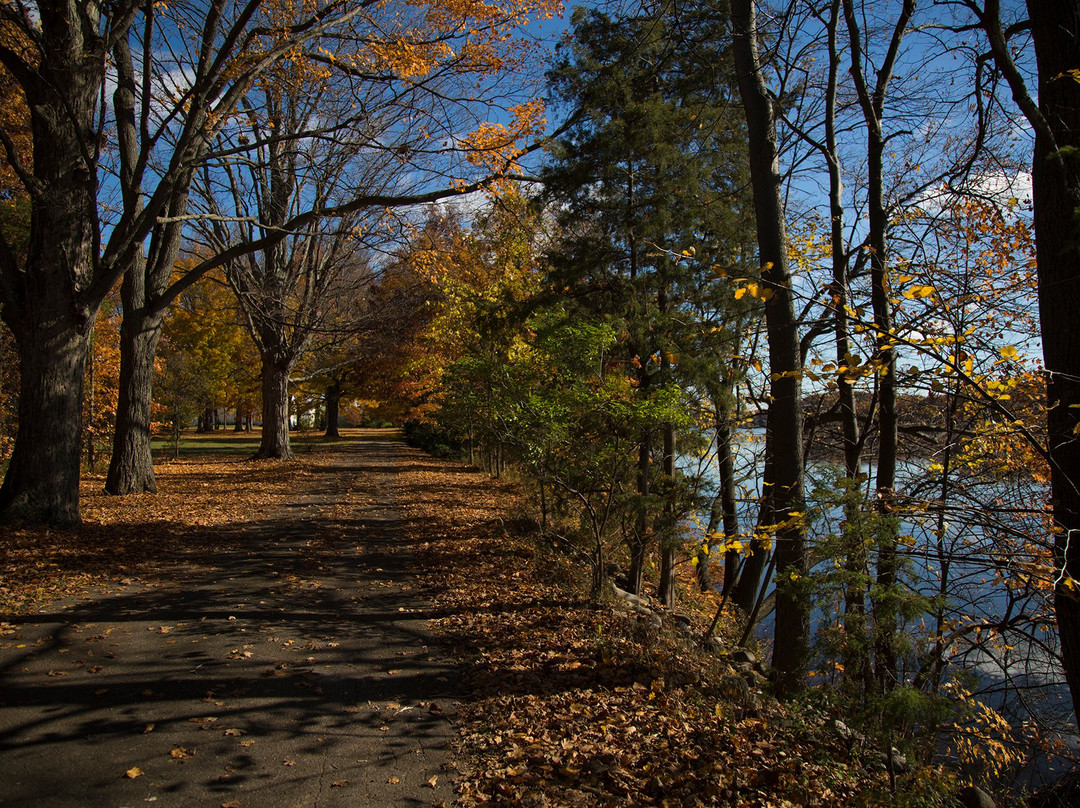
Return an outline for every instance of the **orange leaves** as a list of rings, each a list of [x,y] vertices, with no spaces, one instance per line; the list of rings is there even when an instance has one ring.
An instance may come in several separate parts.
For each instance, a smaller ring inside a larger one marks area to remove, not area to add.
[[[546,121],[543,101],[534,100],[509,108],[512,118],[509,125],[498,123],[484,123],[463,139],[468,158],[473,164],[484,167],[497,175],[516,168],[516,159],[525,152],[518,143],[523,139],[541,132]]]
[[[410,521],[421,526],[427,584],[436,592],[441,613],[437,629],[449,643],[469,648],[469,681],[476,695],[459,713],[466,756],[458,766],[459,799],[462,805],[503,804],[577,805],[638,803],[841,806],[874,801],[859,798],[884,781],[882,768],[872,773],[858,766],[824,717],[803,709],[791,716],[773,704],[761,718],[748,717],[744,708],[723,699],[714,683],[724,675],[713,660],[689,652],[675,640],[644,631],[634,618],[585,606],[578,593],[560,586],[575,578],[568,558],[542,550],[507,528],[520,505],[512,487],[435,460],[417,458],[413,471],[399,475]]]
[[[402,78],[418,78],[428,75],[443,60],[454,56],[454,50],[445,42],[423,42],[415,43],[404,40],[370,42],[365,57],[369,68],[392,73]]]

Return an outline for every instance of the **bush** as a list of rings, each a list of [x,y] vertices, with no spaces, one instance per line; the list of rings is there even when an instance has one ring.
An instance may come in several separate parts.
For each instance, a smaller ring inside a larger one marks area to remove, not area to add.
[[[433,456],[448,458],[459,456],[461,450],[461,443],[447,431],[429,423],[415,420],[405,422],[403,430],[406,441],[409,445],[427,452]]]

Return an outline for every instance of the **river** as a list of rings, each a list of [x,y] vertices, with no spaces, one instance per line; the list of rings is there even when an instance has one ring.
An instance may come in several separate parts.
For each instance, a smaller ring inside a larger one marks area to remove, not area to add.
[[[950,641],[946,654],[946,678],[966,682],[974,697],[998,711],[1016,729],[1037,723],[1044,735],[1062,739],[1073,752],[1078,748],[1073,709],[1058,656],[1057,638],[1052,619],[1050,569],[1046,563],[1049,533],[1042,506],[1047,491],[1021,474],[1006,480],[956,479],[942,507],[939,466],[927,461],[907,461],[898,469],[899,525],[904,563],[902,579],[907,592],[932,599],[902,622],[914,650],[905,657],[903,675],[911,677],[919,651],[930,647],[939,618]],[[828,463],[812,463],[807,470],[808,512],[808,546],[818,559],[811,573],[826,589],[816,602],[812,617],[813,634],[839,620],[841,605],[837,588],[826,585],[836,564],[822,554],[839,531],[844,512],[835,501],[838,467]],[[756,517],[764,434],[758,429],[743,438],[736,449],[741,529],[749,535]],[[1043,760],[1021,773],[1032,782],[1042,782],[1065,769],[1055,760]],[[679,465],[686,473],[698,468],[706,486],[715,486],[715,472],[703,459],[683,457]],[[824,654],[816,653],[815,666],[827,682],[836,671]],[[758,628],[758,639],[765,648],[771,643],[771,616],[765,616]],[[870,486],[874,469],[868,465],[862,470]]]

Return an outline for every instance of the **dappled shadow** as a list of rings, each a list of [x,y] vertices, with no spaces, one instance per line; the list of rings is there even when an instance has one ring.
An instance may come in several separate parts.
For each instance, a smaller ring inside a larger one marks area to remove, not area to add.
[[[0,615],[8,627],[0,642],[0,758],[7,773],[0,783],[0,803],[46,805],[115,805],[150,794],[167,804],[190,805],[210,795],[242,793],[246,804],[286,804],[334,785],[351,804],[429,804],[434,790],[417,791],[434,772],[415,778],[426,750],[445,746],[449,732],[446,715],[459,692],[460,671],[429,650],[429,608],[415,582],[415,564],[403,523],[387,504],[354,505],[342,515],[325,516],[317,490],[261,522],[202,529],[165,522],[116,526],[88,525],[80,530],[80,542],[58,558],[74,572],[91,567],[116,579],[114,584],[41,611]],[[379,465],[353,488],[377,490],[391,472]],[[347,462],[334,470],[339,482],[354,474]],[[132,766],[145,773],[145,780],[121,777]]]

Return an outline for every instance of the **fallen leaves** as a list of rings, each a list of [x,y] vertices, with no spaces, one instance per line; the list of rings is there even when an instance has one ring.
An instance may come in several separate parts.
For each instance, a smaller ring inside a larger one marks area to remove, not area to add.
[[[423,527],[414,536],[424,557],[424,581],[443,616],[434,625],[449,646],[458,648],[470,671],[465,682],[475,697],[460,710],[458,803],[467,806],[487,804],[552,805],[620,805],[624,804],[769,806],[812,804],[837,807],[867,801],[858,797],[881,773],[870,774],[828,740],[823,716],[789,713],[773,702],[766,716],[756,717],[749,708],[729,703],[714,684],[732,671],[720,658],[706,655],[627,613],[589,605],[580,573],[565,557],[546,550],[513,529],[517,493],[507,484],[436,459],[416,457],[409,472],[399,474],[400,498],[412,524]]]
[[[154,466],[159,494],[134,494],[118,498],[104,494],[104,473],[84,475],[80,485],[83,524],[71,529],[10,529],[0,532],[0,612],[15,614],[50,600],[81,594],[91,587],[106,584],[128,587],[157,579],[168,580],[170,569],[184,560],[242,541],[242,525],[285,503],[294,492],[307,486],[313,468],[322,466],[332,446],[311,445],[312,451],[298,454],[296,461],[285,464],[243,460],[241,454],[193,456]],[[219,443],[227,438],[217,433],[205,438]],[[243,498],[234,492],[244,490]]]
[[[174,759],[185,759],[193,757],[195,754],[195,750],[186,748],[177,745],[170,750],[170,756]]]
[[[129,768],[124,774],[125,777],[129,779],[135,779],[143,775],[144,773],[142,769],[136,766],[135,767]]]

